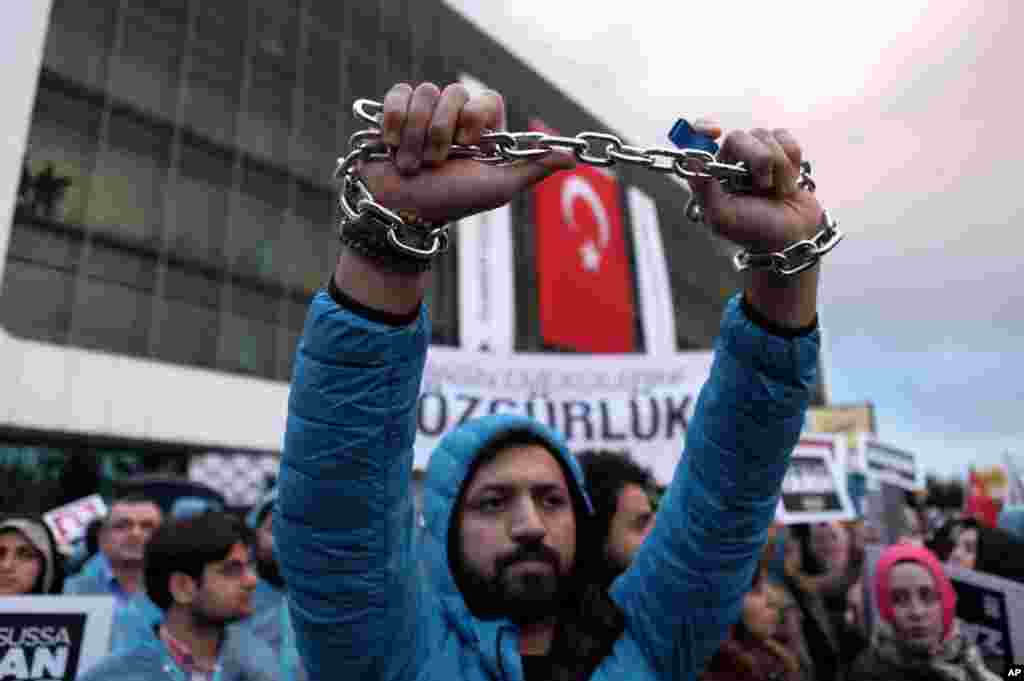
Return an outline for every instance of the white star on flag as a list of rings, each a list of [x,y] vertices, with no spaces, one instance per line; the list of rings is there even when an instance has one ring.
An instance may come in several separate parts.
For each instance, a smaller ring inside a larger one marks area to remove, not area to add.
[[[579,249],[583,269],[590,272],[595,272],[600,269],[601,257],[601,253],[592,240],[587,240]]]

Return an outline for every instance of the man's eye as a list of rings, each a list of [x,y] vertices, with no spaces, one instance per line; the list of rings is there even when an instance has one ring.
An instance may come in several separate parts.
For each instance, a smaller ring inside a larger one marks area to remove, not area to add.
[[[563,507],[567,504],[567,500],[563,496],[559,495],[553,495],[545,498],[544,501],[545,506],[549,508],[554,509]]]
[[[501,510],[505,502],[499,497],[489,497],[479,500],[477,503],[478,510],[485,512],[493,512]]]

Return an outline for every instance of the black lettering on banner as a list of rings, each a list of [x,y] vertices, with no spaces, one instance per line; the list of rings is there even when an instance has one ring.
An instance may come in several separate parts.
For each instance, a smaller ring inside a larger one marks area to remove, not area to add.
[[[564,419],[564,435],[567,441],[573,441],[575,438],[575,425],[578,421],[583,424],[585,433],[584,438],[587,442],[593,440],[593,425],[590,420],[590,404],[582,401],[567,401],[562,404]]]
[[[671,439],[675,437],[675,426],[678,424],[681,428],[681,433],[685,435],[687,428],[687,420],[686,411],[691,400],[690,396],[684,396],[680,404],[677,406],[674,400],[670,395],[665,398],[666,416],[666,439]]]
[[[438,392],[428,392],[421,395],[418,402],[417,415],[417,424],[419,431],[425,435],[434,437],[440,436],[446,427],[448,415],[447,401],[444,395]],[[426,423],[426,415],[428,400],[436,401],[438,417],[435,424],[431,425]]]
[[[649,397],[648,401],[650,405],[650,419],[649,428],[645,429],[641,429],[640,405],[639,401],[635,399],[630,400],[631,424],[631,431],[634,437],[639,440],[650,440],[655,437],[659,429],[660,419],[660,413],[657,400],[653,397]]]
[[[514,411],[518,406],[518,402],[505,398],[496,398],[490,402],[488,412],[492,415],[497,414],[501,412],[502,407],[509,407],[504,411]]]
[[[73,681],[77,674],[86,618],[85,613],[1,613],[0,618],[0,680],[6,681],[10,679],[38,681]]]
[[[472,395],[460,394],[455,395],[455,400],[464,401],[467,403],[466,409],[462,413],[455,426],[461,426],[473,417],[477,406],[481,403],[481,398]]]
[[[546,406],[546,414],[547,416],[546,425],[553,430],[557,430],[556,415],[555,404],[545,397],[544,402]],[[535,404],[538,399],[532,398],[525,402],[525,411],[527,416],[531,419],[539,422],[542,420],[535,414]]]
[[[601,439],[611,441],[624,441],[626,438],[626,434],[621,432],[616,432],[612,430],[611,416],[609,412],[609,406],[606,400],[601,400],[598,404],[601,415]]]
[[[1006,595],[1002,592],[965,582],[955,578],[952,580],[957,596],[957,616],[960,620],[963,634],[978,647],[980,653],[986,661],[999,660],[1003,669],[1007,669],[1021,653],[1013,649],[1013,641],[1010,636]]]

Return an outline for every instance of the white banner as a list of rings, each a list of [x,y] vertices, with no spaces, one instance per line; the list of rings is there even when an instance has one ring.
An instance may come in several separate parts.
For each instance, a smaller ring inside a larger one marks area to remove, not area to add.
[[[76,542],[85,537],[88,527],[93,520],[105,517],[107,513],[107,507],[102,497],[98,494],[93,494],[52,510],[43,515],[44,520],[53,532],[59,545],[65,549],[69,549]]]
[[[681,455],[687,425],[693,413],[698,393],[710,374],[712,352],[684,353],[655,360],[641,356],[586,356],[559,354],[519,354],[502,358],[432,346],[428,359],[417,415],[416,467],[423,468],[441,436],[469,419],[493,413],[516,413],[529,415],[561,433],[574,451],[590,448],[627,449],[641,465],[649,466],[660,483],[669,483]]]
[[[497,209],[460,220],[456,228],[458,269],[460,347],[466,350],[508,354],[513,353],[515,336],[514,315],[514,295],[513,242],[510,206],[506,205]],[[464,72],[459,78],[472,96],[487,88],[484,84]]]
[[[15,596],[0,598],[0,679],[63,681],[72,681],[108,655],[115,599],[111,596]]]
[[[814,523],[854,519],[856,513],[848,494],[843,469],[844,445],[842,437],[826,435],[804,435],[800,440],[792,455],[789,468],[783,481],[782,492],[776,516],[777,520],[784,524]]]
[[[646,354],[661,356],[676,354],[676,327],[672,293],[658,217],[657,206],[654,200],[640,189],[630,186],[627,191],[627,197],[633,230],[637,279]]]
[[[871,435],[861,434],[858,438],[858,448],[862,451],[859,455],[865,463],[869,480],[875,485],[886,483],[910,491],[917,491],[923,488],[923,485],[917,463],[917,456],[913,453],[883,444]]]

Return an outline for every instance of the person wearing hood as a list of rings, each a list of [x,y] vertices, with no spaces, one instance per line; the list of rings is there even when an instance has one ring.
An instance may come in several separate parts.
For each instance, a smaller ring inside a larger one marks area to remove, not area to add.
[[[561,436],[533,418],[505,413],[469,420],[447,434],[428,459],[424,481],[424,521],[418,537],[411,486],[418,399],[429,343],[429,317],[423,304],[433,231],[423,221],[446,222],[502,205],[546,176],[575,165],[571,155],[561,152],[499,166],[447,156],[452,142],[476,145],[484,128],[504,129],[504,101],[493,90],[471,97],[462,85],[393,86],[384,100],[381,135],[395,156],[359,161],[359,172],[380,205],[399,210],[417,227],[387,232],[371,214],[343,225],[341,254],[328,286],[314,297],[298,347],[290,395],[273,535],[298,643],[310,679],[569,681],[617,679],[694,681],[738,618],[774,513],[790,455],[799,437],[818,367],[817,265],[789,278],[762,270],[753,272],[744,293],[726,304],[713,367],[686,432],[686,450],[658,509],[657,520],[630,565],[606,591],[594,568],[602,560],[580,466]],[[729,134],[721,157],[749,164],[758,194],[728,195],[716,181],[692,181],[709,222],[723,235],[758,253],[814,237],[824,216],[813,194],[798,188],[800,146],[785,130]],[[706,120],[696,127],[713,138],[721,132]]]
[[[60,594],[64,575],[61,559],[53,533],[41,519],[29,516],[9,515],[0,519],[0,596]]]
[[[258,573],[260,577],[253,595],[253,615],[249,623],[253,633],[264,641],[281,661],[281,681],[305,680],[306,675],[295,647],[293,631],[284,592],[284,582],[281,576],[275,554],[272,530],[275,504],[277,500],[277,487],[267,491],[246,516],[246,522],[254,535],[254,554]]]
[[[998,520],[998,527],[1013,534],[1019,540],[1024,541],[1024,505],[1018,504],[1005,507],[1000,513]]]
[[[161,610],[159,619],[137,617],[127,621],[135,628],[124,635],[121,647],[86,672],[80,681],[278,681],[278,663],[270,648],[239,621],[252,615],[252,595],[257,579],[252,563],[250,532],[240,519],[226,513],[210,512],[170,521],[157,530],[147,545],[145,557],[145,582],[149,599]]]
[[[875,568],[874,585],[879,617],[870,648],[860,655],[850,671],[846,681],[891,681],[895,679],[910,681],[995,681],[1001,677],[986,668],[978,649],[961,634],[955,617],[956,595],[952,584],[938,558],[926,548],[909,543],[890,545],[882,553]]]

